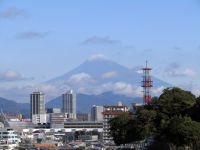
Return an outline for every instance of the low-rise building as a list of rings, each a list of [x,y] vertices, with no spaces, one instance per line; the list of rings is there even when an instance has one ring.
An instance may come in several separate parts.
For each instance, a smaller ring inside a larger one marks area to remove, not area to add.
[[[20,130],[29,128],[33,128],[36,126],[30,121],[8,121],[9,127],[15,130]]]
[[[4,125],[1,121],[0,124],[0,128],[4,128]]]
[[[62,112],[61,108],[47,108],[46,111],[46,113],[50,114],[51,113],[62,113]]]
[[[32,122],[35,124],[42,123],[40,124],[46,123],[46,114],[33,114],[32,117]]]
[[[64,124],[64,128],[73,129],[85,130],[83,129],[88,130],[99,130],[97,131],[102,132],[103,128],[103,123],[101,122],[94,122],[90,121],[89,123],[89,121],[87,122],[83,121],[85,122],[78,122],[72,121],[74,122],[65,122]]]
[[[51,128],[64,128],[64,122],[66,121],[65,114],[63,113],[51,113],[50,116],[50,124]]]
[[[17,147],[19,142],[20,142],[20,140],[17,134],[14,133],[14,130],[10,129],[6,129],[8,130],[0,130],[0,145],[4,147],[4,146],[8,146],[9,148],[9,146],[15,148],[13,147]]]
[[[46,121],[47,123],[51,123],[51,114],[59,114],[62,113],[62,109],[60,108],[47,108],[46,111]],[[58,115],[58,116],[59,116],[60,115]]]
[[[77,120],[80,121],[91,121],[91,115],[86,113],[80,113],[78,114],[77,115]]]

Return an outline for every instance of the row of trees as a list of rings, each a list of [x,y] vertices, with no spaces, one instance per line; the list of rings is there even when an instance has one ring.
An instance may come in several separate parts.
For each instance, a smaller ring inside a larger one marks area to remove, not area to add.
[[[144,140],[151,136],[155,137],[154,143],[148,149],[157,150],[161,150],[159,149],[168,150],[184,149],[187,147],[193,149],[200,149],[200,97],[196,98],[191,92],[183,90],[179,88],[167,88],[162,93],[159,98],[153,97],[151,102],[150,102],[137,112],[136,116],[124,114],[118,116],[114,118],[109,121],[110,127],[110,134],[117,145],[131,142]]]

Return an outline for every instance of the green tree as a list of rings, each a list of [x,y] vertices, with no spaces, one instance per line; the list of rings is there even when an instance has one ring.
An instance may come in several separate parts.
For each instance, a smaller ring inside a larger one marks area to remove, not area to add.
[[[189,91],[185,91],[179,88],[168,88],[163,91],[163,92],[158,99],[155,99],[147,105],[144,107],[150,110],[155,110],[157,113],[157,118],[156,118],[154,123],[157,129],[158,136],[157,137],[154,143],[151,147],[151,149],[155,150],[160,149],[172,149],[174,150],[183,148],[184,150],[186,145],[190,147],[194,147],[194,146],[199,148],[199,144],[200,140],[198,136],[199,132],[198,133],[199,127],[199,123],[191,120],[191,118],[186,115],[191,115],[198,120],[198,118],[200,111],[200,100],[196,100],[195,96],[190,92]],[[184,117],[181,116],[186,116]]]
[[[176,116],[172,118],[168,127],[168,131],[166,135],[167,135],[169,139],[170,137],[170,141],[176,145],[181,146],[188,146],[192,147],[194,146],[198,146],[198,144],[200,140],[200,123],[196,122],[197,121],[192,121],[190,117],[186,116],[184,117],[180,116]]]
[[[139,140],[143,140],[148,137],[154,134],[156,131],[157,130],[155,125],[155,121],[157,117],[157,113],[155,112],[157,111],[144,109],[139,112],[138,113],[137,118],[136,116],[137,126],[131,130],[133,131],[137,128],[136,130],[138,130],[141,132],[137,133],[137,136]]]
[[[159,98],[154,97],[151,102],[146,105],[145,104],[145,109],[157,111],[157,119],[155,119],[155,124],[157,129],[161,130],[167,127],[167,126],[169,122],[170,118],[176,115],[180,115],[181,114],[183,116],[187,114],[190,114],[191,110],[194,106],[196,102],[196,100],[195,95],[194,95],[189,91],[185,91],[179,88],[176,87],[172,88],[166,88],[160,96]]]
[[[166,88],[162,94],[160,96],[157,102],[157,106],[159,106],[157,111],[158,111],[168,116],[168,117],[172,117],[172,116],[181,114],[183,115],[187,114],[190,108],[195,104],[196,100],[195,95],[194,95],[189,91],[185,91],[179,88],[175,87],[173,88]]]
[[[193,120],[200,122],[200,95],[196,100],[196,101],[195,105],[191,108],[190,113],[191,116]]]
[[[130,141],[128,133],[130,129],[131,128],[127,127],[131,121],[132,120],[134,120],[134,117],[125,113],[122,114],[117,116],[117,117],[110,119],[108,123],[109,123],[110,127],[110,136],[112,136],[115,143],[116,144],[118,145],[126,143],[129,141]]]
[[[113,138],[116,144],[122,144],[133,141],[143,140],[147,138],[152,135],[154,135],[155,139],[153,144],[151,145],[150,149],[155,150],[161,150],[159,149],[168,150],[185,149],[187,146],[195,150],[200,148],[200,123],[196,121],[200,121],[200,97],[196,98],[191,92],[182,90],[182,89],[175,87],[165,89],[159,98],[153,97],[151,102],[150,102],[137,112],[137,115],[134,117],[124,114],[110,120],[110,125],[111,129],[110,134]]]
[[[143,109],[145,110],[141,110],[136,117],[126,114],[122,114],[114,118],[113,118],[109,121],[110,127],[110,134],[113,138],[114,142],[118,145],[123,144],[134,141],[138,141],[143,140],[153,134],[156,130],[154,123],[154,119],[156,119],[156,112],[152,110],[151,110]]]
[[[182,117],[180,114],[179,116],[175,116],[171,118],[168,125],[159,135],[155,140],[155,142],[150,146],[150,150],[160,150],[162,147],[162,150],[177,150],[181,149],[185,150],[187,146],[188,147],[192,150],[199,150],[200,146],[200,123],[195,121],[192,121],[190,117],[186,116]]]

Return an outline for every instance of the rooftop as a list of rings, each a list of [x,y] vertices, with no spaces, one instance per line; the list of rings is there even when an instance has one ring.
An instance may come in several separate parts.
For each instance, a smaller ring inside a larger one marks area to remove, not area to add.
[[[103,106],[106,107],[118,107],[122,108],[125,107],[129,108],[129,106]]]
[[[117,115],[125,113],[128,114],[131,112],[126,112],[120,111],[118,112],[102,112],[103,115]]]

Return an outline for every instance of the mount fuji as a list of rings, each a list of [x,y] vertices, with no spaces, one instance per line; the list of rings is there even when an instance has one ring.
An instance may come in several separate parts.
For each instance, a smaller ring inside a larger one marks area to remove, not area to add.
[[[60,93],[64,93],[71,88],[77,95],[77,112],[89,112],[92,105],[117,105],[117,102],[121,100],[124,105],[130,105],[130,103],[138,102],[142,102],[142,90],[141,85],[142,75],[139,70],[133,70],[116,63],[102,55],[95,55],[86,61],[76,68],[65,74],[47,81],[46,84],[49,84],[55,87]],[[169,87],[171,85],[159,79],[152,77],[153,83],[152,95],[159,95],[165,87]],[[62,107],[62,97],[58,95],[58,97],[46,103],[46,107],[50,108],[51,107]]]
[[[139,70],[130,69],[119,64],[109,59],[102,55],[94,55],[87,60],[76,68],[67,73],[40,84],[41,86],[40,88],[42,92],[44,92],[46,96],[49,96],[49,100],[46,104],[46,108],[58,107],[62,108],[62,99],[61,94],[65,93],[68,90],[72,89],[77,95],[77,112],[82,112],[86,113],[90,112],[90,107],[93,105],[117,105],[117,101],[121,101],[123,105],[130,105],[130,103],[138,102],[142,102],[142,90],[141,85],[142,75]],[[13,113],[22,113],[29,117],[29,103],[19,103],[8,101],[6,99],[0,98],[0,103],[2,103],[2,106],[9,106],[4,112],[7,110]],[[152,76],[153,84],[152,92],[152,96],[158,96],[162,92],[165,87],[171,87],[171,85],[163,81]],[[28,87],[28,90],[22,88],[22,91],[25,91],[26,94],[31,92],[33,87]],[[13,109],[16,104],[18,109]],[[44,89],[42,86],[45,84]]]
[[[102,55],[94,55],[86,61],[76,68],[65,74],[47,81],[46,83],[52,85],[56,87],[56,89],[63,93],[67,90],[71,89],[77,93],[92,95],[98,95],[107,92],[112,92],[115,94],[125,95],[131,97],[142,97],[142,90],[141,86],[142,74],[137,70],[130,69],[119,64],[109,59]],[[158,95],[166,87],[172,86],[171,85],[157,78],[152,77],[154,89],[153,87],[152,91],[152,95]]]

